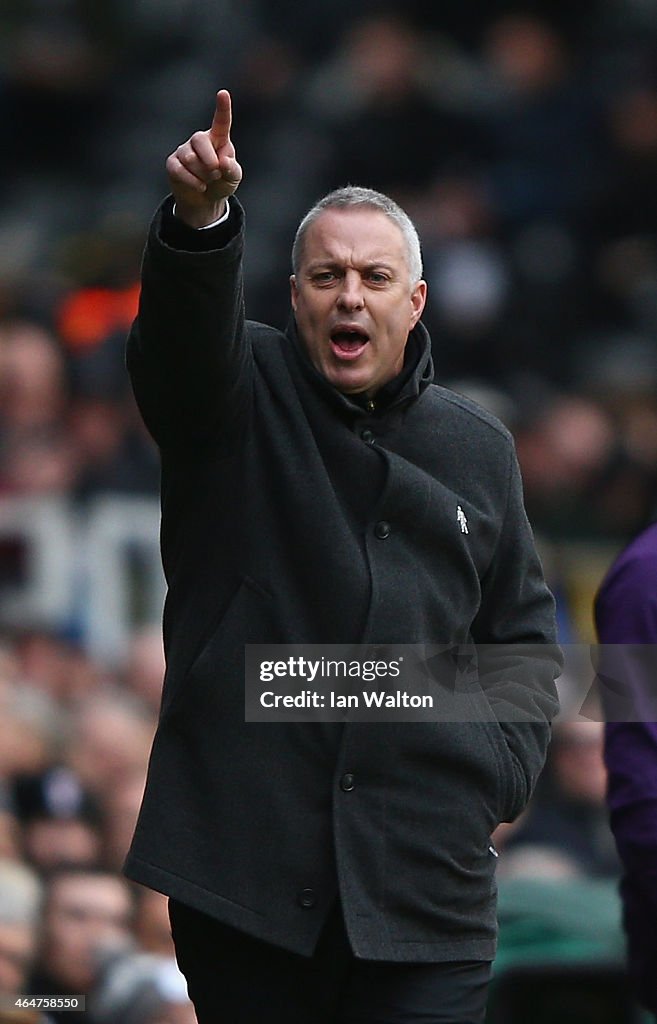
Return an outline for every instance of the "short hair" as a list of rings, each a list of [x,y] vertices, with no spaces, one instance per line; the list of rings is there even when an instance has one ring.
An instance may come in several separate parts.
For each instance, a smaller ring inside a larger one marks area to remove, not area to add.
[[[420,242],[416,228],[408,215],[394,200],[382,193],[368,188],[349,185],[328,193],[309,210],[299,224],[292,247],[292,263],[293,273],[297,274],[302,259],[305,236],[312,223],[327,209],[336,208],[340,209],[362,207],[378,210],[386,215],[400,230],[405,242],[409,273],[413,284],[421,279],[423,270]]]
[[[44,873],[44,887],[43,909],[44,915],[52,909],[56,888],[61,881],[77,880],[90,878],[96,880],[109,880],[118,884],[128,897],[128,913],[129,921],[131,925],[136,909],[136,900],[135,889],[130,881],[118,872],[99,864],[67,863],[59,863]]]

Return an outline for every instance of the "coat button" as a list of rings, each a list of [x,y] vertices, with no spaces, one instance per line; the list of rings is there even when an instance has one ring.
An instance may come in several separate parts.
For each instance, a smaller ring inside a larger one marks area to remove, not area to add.
[[[352,791],[355,787],[354,775],[351,773],[346,773],[341,777],[339,785],[342,791],[347,792]]]
[[[316,902],[316,892],[311,888],[303,888],[298,895],[298,904],[303,908],[311,908],[315,906]]]
[[[375,536],[379,539],[386,539],[389,535],[391,531],[390,524],[385,521],[379,521],[374,528],[374,532]]]
[[[371,429],[364,429],[361,434],[361,437],[364,442],[369,445],[373,445],[375,442],[375,436]]]

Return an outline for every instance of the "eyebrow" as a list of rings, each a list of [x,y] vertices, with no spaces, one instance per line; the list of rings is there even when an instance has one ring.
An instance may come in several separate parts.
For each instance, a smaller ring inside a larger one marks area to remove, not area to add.
[[[318,269],[342,269],[343,265],[341,262],[332,258],[328,258],[324,260],[315,260],[309,263],[307,267],[307,272],[311,272]],[[368,271],[375,269],[387,270],[391,273],[395,273],[395,267],[384,260],[371,260],[364,264],[360,265],[356,265],[356,269]]]

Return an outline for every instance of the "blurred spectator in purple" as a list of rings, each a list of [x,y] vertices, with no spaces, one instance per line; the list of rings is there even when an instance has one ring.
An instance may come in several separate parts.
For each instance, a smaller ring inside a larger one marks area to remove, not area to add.
[[[641,1001],[657,1015],[657,976],[655,972],[657,941],[655,910],[657,891],[656,853],[657,847],[657,726],[655,722],[655,642],[657,638],[657,602],[655,582],[657,526],[653,522],[619,554],[605,575],[595,600],[595,618],[599,644],[597,663],[601,684],[600,689],[606,721],[605,732],[605,757],[609,778],[607,799],[613,832],[624,871],[621,887],[629,969]]]

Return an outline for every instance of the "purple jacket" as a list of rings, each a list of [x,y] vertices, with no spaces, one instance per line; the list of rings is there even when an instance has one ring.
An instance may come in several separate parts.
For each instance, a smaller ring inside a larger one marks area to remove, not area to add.
[[[605,757],[608,771],[608,799],[612,828],[625,871],[622,887],[625,926],[628,937],[629,966],[642,1000],[652,1011],[657,1011],[657,722],[648,720],[654,716],[657,672],[650,667],[657,664],[657,646],[654,658],[647,647],[625,649],[618,647],[607,651],[602,647],[601,668],[613,661],[615,679],[621,683],[632,721],[622,721],[606,707]],[[657,523],[643,532],[620,554],[605,577],[596,599],[595,615],[599,641],[603,645],[657,645]],[[623,666],[622,679],[618,667]]]

